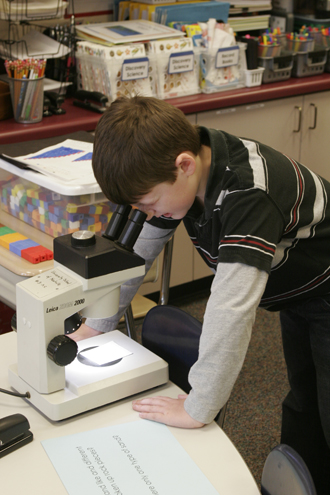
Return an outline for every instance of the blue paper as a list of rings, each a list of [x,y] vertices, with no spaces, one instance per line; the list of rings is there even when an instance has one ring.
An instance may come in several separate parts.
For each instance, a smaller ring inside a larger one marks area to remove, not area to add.
[[[171,22],[179,22],[188,23],[207,22],[211,17],[219,21],[227,22],[229,14],[230,3],[227,2],[211,1],[210,2],[190,3],[183,4],[177,3],[165,6],[157,5],[155,11],[155,20],[160,23],[167,24]]]
[[[205,495],[219,495],[217,491],[165,425],[143,420],[133,422],[48,440],[41,442],[69,495]]]

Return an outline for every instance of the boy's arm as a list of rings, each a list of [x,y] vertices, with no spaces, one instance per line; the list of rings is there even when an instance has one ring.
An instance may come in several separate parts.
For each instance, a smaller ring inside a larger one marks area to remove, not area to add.
[[[189,379],[192,389],[185,403],[185,410],[196,420],[206,423],[211,422],[230,397],[231,392],[243,364],[250,340],[257,308],[265,289],[269,274],[254,267],[239,263],[219,263],[211,290],[211,295],[207,304],[199,347],[199,358],[190,370]]]
[[[140,412],[141,417],[178,427],[195,428],[211,422],[227,401],[243,364],[249,342],[257,308],[267,282],[268,274],[254,267],[238,263],[220,263],[211,288],[211,294],[206,308],[199,350],[199,358],[190,370],[189,379],[192,389],[185,400],[181,398],[161,400],[157,398],[142,399],[133,403],[133,408]]]
[[[134,246],[134,251],[146,261],[146,274],[153,262],[160,253],[167,242],[174,233],[174,229],[164,229],[158,228],[147,223],[145,223],[139,237]],[[118,313],[112,317],[104,319],[93,319],[87,318],[82,331],[88,326],[96,331],[103,332],[107,332],[116,329],[119,321],[142,283],[145,276],[142,277],[134,278],[121,286],[120,297],[120,301]],[[75,334],[79,332],[79,330],[73,334],[72,333],[73,339]]]

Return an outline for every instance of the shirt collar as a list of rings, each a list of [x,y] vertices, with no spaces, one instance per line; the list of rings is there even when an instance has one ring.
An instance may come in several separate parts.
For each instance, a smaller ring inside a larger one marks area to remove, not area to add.
[[[220,130],[210,129],[203,127],[198,128],[200,135],[201,143],[211,147],[211,165],[205,193],[204,204],[204,216],[206,221],[212,216],[215,203],[220,193],[221,188],[221,184],[229,159],[227,144],[224,135]]]

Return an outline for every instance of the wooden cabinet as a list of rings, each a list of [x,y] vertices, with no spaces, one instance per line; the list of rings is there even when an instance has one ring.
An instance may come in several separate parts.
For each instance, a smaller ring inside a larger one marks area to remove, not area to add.
[[[329,158],[330,150],[329,130],[330,126],[330,90],[306,95],[281,99],[205,112],[197,113],[197,124],[220,129],[238,136],[255,139],[273,147],[306,165],[317,173],[330,180],[330,162]]]
[[[197,124],[208,127],[219,129],[240,137],[255,139],[274,148],[279,150],[295,159],[299,159],[300,149],[300,134],[298,131],[303,103],[303,97],[299,96],[280,100],[275,100],[228,108],[203,112],[197,114]]]
[[[326,91],[303,96],[303,108],[301,122],[301,139],[300,162],[304,164],[312,170],[330,181],[330,136],[329,132],[330,128],[330,91]]]

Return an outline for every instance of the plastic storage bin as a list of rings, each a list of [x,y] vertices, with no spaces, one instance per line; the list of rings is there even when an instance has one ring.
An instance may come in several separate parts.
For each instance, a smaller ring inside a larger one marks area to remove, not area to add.
[[[163,99],[190,95],[200,93],[199,78],[199,59],[200,49],[194,46],[192,38],[171,38],[164,40],[157,40],[149,42],[147,46],[147,54],[151,61],[153,68],[153,76],[155,83],[157,97]]]
[[[163,99],[178,97],[189,95],[197,94],[201,92],[199,84],[199,57],[200,50],[195,48],[196,49],[184,52],[179,55],[173,53],[167,56],[166,54],[157,56],[156,61],[157,97]],[[182,66],[184,70],[180,69]]]
[[[294,58],[294,62],[292,72],[292,77],[303,77],[317,75],[321,74],[324,72],[327,59],[327,48],[316,45],[313,51],[305,53],[297,53]]]
[[[76,50],[76,54],[78,81],[78,89],[84,89],[90,91],[97,91],[102,93],[108,97],[109,103],[122,95],[134,95],[139,94],[145,96],[156,96],[156,72],[155,61],[146,56],[144,44],[140,43],[114,46],[108,47],[85,41],[77,42]]]
[[[245,86],[248,87],[253,87],[261,85],[263,73],[265,69],[263,67],[259,67],[256,69],[248,70],[244,70],[245,82]]]
[[[286,80],[290,78],[292,72],[294,55],[289,52],[285,52],[284,49],[279,57],[263,58],[259,58],[258,61],[259,65],[265,68],[263,75],[262,80],[263,83],[268,83]]]
[[[246,45],[245,43],[238,43],[237,45],[222,49],[202,50],[200,57],[200,85],[203,93],[212,93],[236,88],[245,86],[244,76],[244,72],[247,68],[245,55]]]
[[[327,57],[325,65],[325,72],[330,72],[330,36],[328,35],[323,35],[322,33],[322,39],[321,37],[322,42],[322,46],[324,46],[327,50]]]
[[[0,160],[0,174],[1,208],[5,211],[32,226],[54,237],[80,230],[87,230],[102,234],[108,224],[115,207],[112,203],[108,202],[97,184],[86,186],[68,186],[58,183],[53,179],[29,170],[18,169],[16,166]]]
[[[140,95],[148,97],[156,96],[156,66],[155,59],[149,56],[145,56],[140,60],[131,59],[115,60],[112,62],[106,61],[108,68],[108,72],[110,76],[111,96],[112,101],[121,96],[131,96]]]

